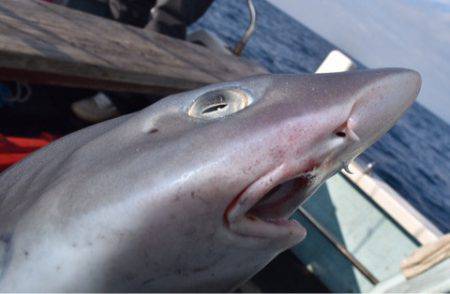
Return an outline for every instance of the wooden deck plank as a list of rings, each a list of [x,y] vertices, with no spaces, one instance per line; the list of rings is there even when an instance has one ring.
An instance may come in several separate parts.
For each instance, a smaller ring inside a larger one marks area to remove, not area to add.
[[[110,20],[60,6],[36,0],[1,0],[0,5],[0,79],[14,79],[37,83],[57,84],[75,87],[157,93],[170,93],[194,88],[211,83],[238,79],[243,77],[267,72],[262,68],[235,56],[218,54],[200,46],[141,29],[121,24]]]

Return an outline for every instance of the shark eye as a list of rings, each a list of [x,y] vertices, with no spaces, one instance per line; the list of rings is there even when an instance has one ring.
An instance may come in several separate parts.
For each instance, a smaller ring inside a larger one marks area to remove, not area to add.
[[[205,93],[197,98],[189,108],[188,115],[192,117],[207,119],[214,119],[224,117],[233,113],[235,113],[249,106],[252,102],[251,96],[246,92],[240,89],[222,89]]]

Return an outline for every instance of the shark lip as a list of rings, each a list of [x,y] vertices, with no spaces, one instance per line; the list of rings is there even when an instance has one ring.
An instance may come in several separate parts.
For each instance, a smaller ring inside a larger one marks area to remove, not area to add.
[[[277,168],[262,176],[250,184],[237,195],[229,205],[224,214],[224,221],[230,230],[237,234],[250,237],[275,239],[290,238],[301,240],[305,235],[305,230],[297,221],[288,219],[289,217],[301,203],[307,195],[303,191],[307,192],[310,184],[313,178],[312,168],[307,169],[296,173],[292,177],[292,170],[285,165],[282,165]]]

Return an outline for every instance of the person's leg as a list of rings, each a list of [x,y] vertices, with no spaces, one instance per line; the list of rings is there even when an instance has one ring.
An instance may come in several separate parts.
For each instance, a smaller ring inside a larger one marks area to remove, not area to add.
[[[116,1],[123,5],[127,4],[129,8],[135,7],[139,4],[141,10],[150,11],[149,7],[153,7],[151,10],[151,22],[145,27],[150,29],[169,36],[178,38],[185,39],[186,35],[186,27],[193,23],[202,16],[213,2],[213,0],[109,0],[111,4]],[[105,92],[117,108],[120,113],[127,113],[135,111],[144,107],[158,100],[158,96],[151,99],[145,95],[135,95],[123,93]],[[117,19],[123,23],[123,19]]]
[[[99,1],[85,0],[68,0],[67,2],[63,3],[64,6],[91,14],[107,18],[110,18],[110,13],[108,7],[105,3]]]
[[[213,0],[158,0],[156,6],[151,9],[151,20],[146,28],[175,38],[184,39],[186,38],[186,28],[202,16],[213,2]]]
[[[149,23],[150,19],[150,10],[156,5],[156,0],[108,0],[108,4],[111,15],[114,20],[127,24],[143,28]]]
[[[146,28],[176,38],[185,39],[187,26],[193,23],[203,15],[214,0],[108,0],[108,4],[110,12],[110,17],[120,22],[142,27],[148,24]],[[152,97],[127,93],[121,93],[105,91],[94,96],[72,103],[72,109],[77,116],[85,121],[96,122],[104,120],[118,115],[132,112],[143,108],[157,101],[160,97]],[[83,8],[87,13],[94,11],[78,3],[79,8]],[[96,11],[98,15],[102,11]],[[148,22],[151,16],[151,22]]]

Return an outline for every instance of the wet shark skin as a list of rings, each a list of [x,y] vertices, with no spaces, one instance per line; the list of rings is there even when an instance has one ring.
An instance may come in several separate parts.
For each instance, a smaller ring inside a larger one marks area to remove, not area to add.
[[[212,85],[192,91],[170,96],[139,112],[92,126],[67,136],[34,153],[0,175],[0,255],[0,291],[86,292],[105,291],[230,291],[259,271],[279,253],[301,241],[307,232],[298,224],[283,224],[285,219],[330,176],[372,144],[396,122],[417,96],[420,86],[420,77],[416,72],[403,69],[383,69],[347,73],[310,75],[265,75],[234,82]],[[252,102],[242,110],[212,119],[204,119],[190,116],[189,111],[197,98],[208,92],[225,90],[240,90],[250,97]],[[292,196],[281,202],[282,196],[271,198],[285,204],[274,208],[254,210],[260,220],[254,221],[247,213],[276,184],[281,184],[299,175],[308,175],[308,181],[298,179]],[[282,216],[277,227],[264,221]],[[337,135],[341,130],[350,134],[344,137]]]

